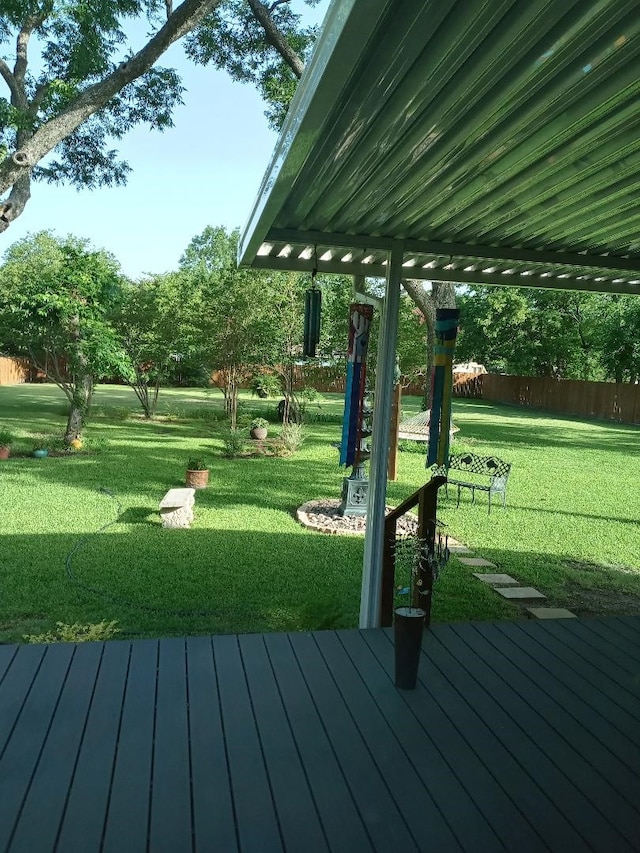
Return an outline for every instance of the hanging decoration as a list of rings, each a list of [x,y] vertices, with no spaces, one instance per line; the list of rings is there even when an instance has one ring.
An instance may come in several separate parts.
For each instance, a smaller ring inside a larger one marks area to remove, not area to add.
[[[358,463],[360,451],[364,410],[366,370],[366,359],[371,321],[373,316],[373,306],[354,302],[350,307],[349,340],[348,346],[345,402],[340,459],[340,465],[350,466]]]
[[[429,438],[427,466],[435,465],[448,467],[452,395],[452,365],[460,313],[458,309],[436,309],[434,360],[432,375],[432,399],[429,430]]]
[[[317,345],[320,339],[321,311],[321,304],[322,298],[321,291],[317,286],[316,281],[317,271],[317,257],[316,263],[312,272],[311,281],[311,288],[305,292],[304,330],[303,343],[303,357],[315,358]]]

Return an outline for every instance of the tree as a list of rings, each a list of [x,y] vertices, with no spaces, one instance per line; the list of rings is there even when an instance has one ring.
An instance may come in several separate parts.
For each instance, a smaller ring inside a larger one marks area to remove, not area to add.
[[[157,276],[125,287],[122,300],[113,315],[113,321],[128,359],[123,378],[134,390],[147,418],[154,418],[161,385],[169,379],[175,371],[177,358],[184,356],[185,344],[184,329],[188,298],[183,277],[176,273]]]
[[[0,232],[22,213],[31,196],[31,179],[70,183],[81,188],[125,183],[129,167],[109,145],[141,121],[158,130],[171,126],[173,106],[181,102],[182,85],[175,70],[153,66],[171,45],[202,24],[204,28],[201,40],[191,42],[190,53],[197,61],[209,61],[230,71],[236,79],[255,81],[266,98],[273,99],[280,118],[303,67],[302,57],[313,41],[314,32],[300,27],[300,16],[293,13],[287,0],[276,0],[269,5],[257,0],[184,0],[177,8],[152,0],[4,0],[0,14],[0,43],[15,59],[0,58],[0,75],[8,90],[8,97],[0,97],[0,194],[10,193],[0,204]],[[135,53],[126,48],[125,25],[136,20],[146,21],[152,32],[146,44]],[[42,159],[52,151],[55,158],[41,166]],[[41,49],[36,62],[30,57],[34,47]],[[306,0],[311,6],[318,0]]]
[[[107,319],[108,313],[121,297],[121,278],[118,264],[108,252],[91,250],[87,241],[71,237],[57,238],[47,232],[42,232],[11,245],[1,270],[2,286],[0,293],[0,340],[11,354],[26,357],[65,393],[70,405],[65,437],[68,442],[80,436],[90,407],[96,379],[123,369],[124,356],[116,334]]]
[[[203,233],[193,239],[181,259],[181,268],[188,279],[191,296],[188,321],[194,352],[210,374],[215,374],[215,380],[224,397],[226,412],[232,427],[236,427],[238,392],[241,384],[255,368],[263,362],[263,353],[267,344],[269,316],[268,305],[273,293],[265,287],[269,280],[268,275],[256,271],[237,268],[235,258],[239,234],[237,230],[229,233],[222,227],[208,227]]]

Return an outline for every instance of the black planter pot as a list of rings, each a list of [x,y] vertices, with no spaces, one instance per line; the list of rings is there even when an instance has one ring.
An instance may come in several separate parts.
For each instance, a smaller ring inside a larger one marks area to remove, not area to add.
[[[421,652],[421,645],[426,613],[424,609],[413,607],[397,607],[394,612],[395,669],[395,687],[402,689],[415,689]]]

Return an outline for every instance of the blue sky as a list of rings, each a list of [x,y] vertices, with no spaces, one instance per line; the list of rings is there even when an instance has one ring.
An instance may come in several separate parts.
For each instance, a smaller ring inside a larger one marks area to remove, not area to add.
[[[58,234],[89,238],[95,247],[110,250],[120,262],[125,275],[136,278],[146,273],[158,273],[176,269],[180,256],[192,238],[209,225],[223,225],[230,229],[245,224],[277,138],[264,117],[264,104],[251,86],[232,82],[225,73],[193,65],[184,59],[180,45],[174,45],[158,64],[177,67],[187,90],[183,95],[184,104],[174,112],[174,127],[162,133],[136,128],[117,147],[132,168],[126,187],[77,192],[74,188],[34,184],[31,199],[24,212],[0,238],[0,252],[29,233],[49,229]],[[321,20],[326,2],[316,9],[307,10],[310,21]]]

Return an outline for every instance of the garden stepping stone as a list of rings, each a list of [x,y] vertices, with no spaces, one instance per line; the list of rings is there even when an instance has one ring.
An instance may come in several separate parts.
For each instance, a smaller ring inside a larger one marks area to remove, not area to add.
[[[480,557],[458,557],[458,560],[462,563],[469,566],[478,567],[489,567],[496,568],[496,565],[490,561]]]
[[[526,611],[536,618],[541,619],[573,618],[577,618],[576,614],[565,608],[541,607],[526,607]]]
[[[496,592],[505,598],[516,600],[539,599],[546,599],[546,596],[537,590],[531,587],[507,587],[503,588],[494,588]]]
[[[486,583],[491,584],[518,584],[517,580],[506,574],[494,573],[473,573],[473,576]]]
[[[470,554],[471,550],[466,546],[462,544],[458,543],[452,544],[450,539],[448,545],[449,551],[454,554]]]

